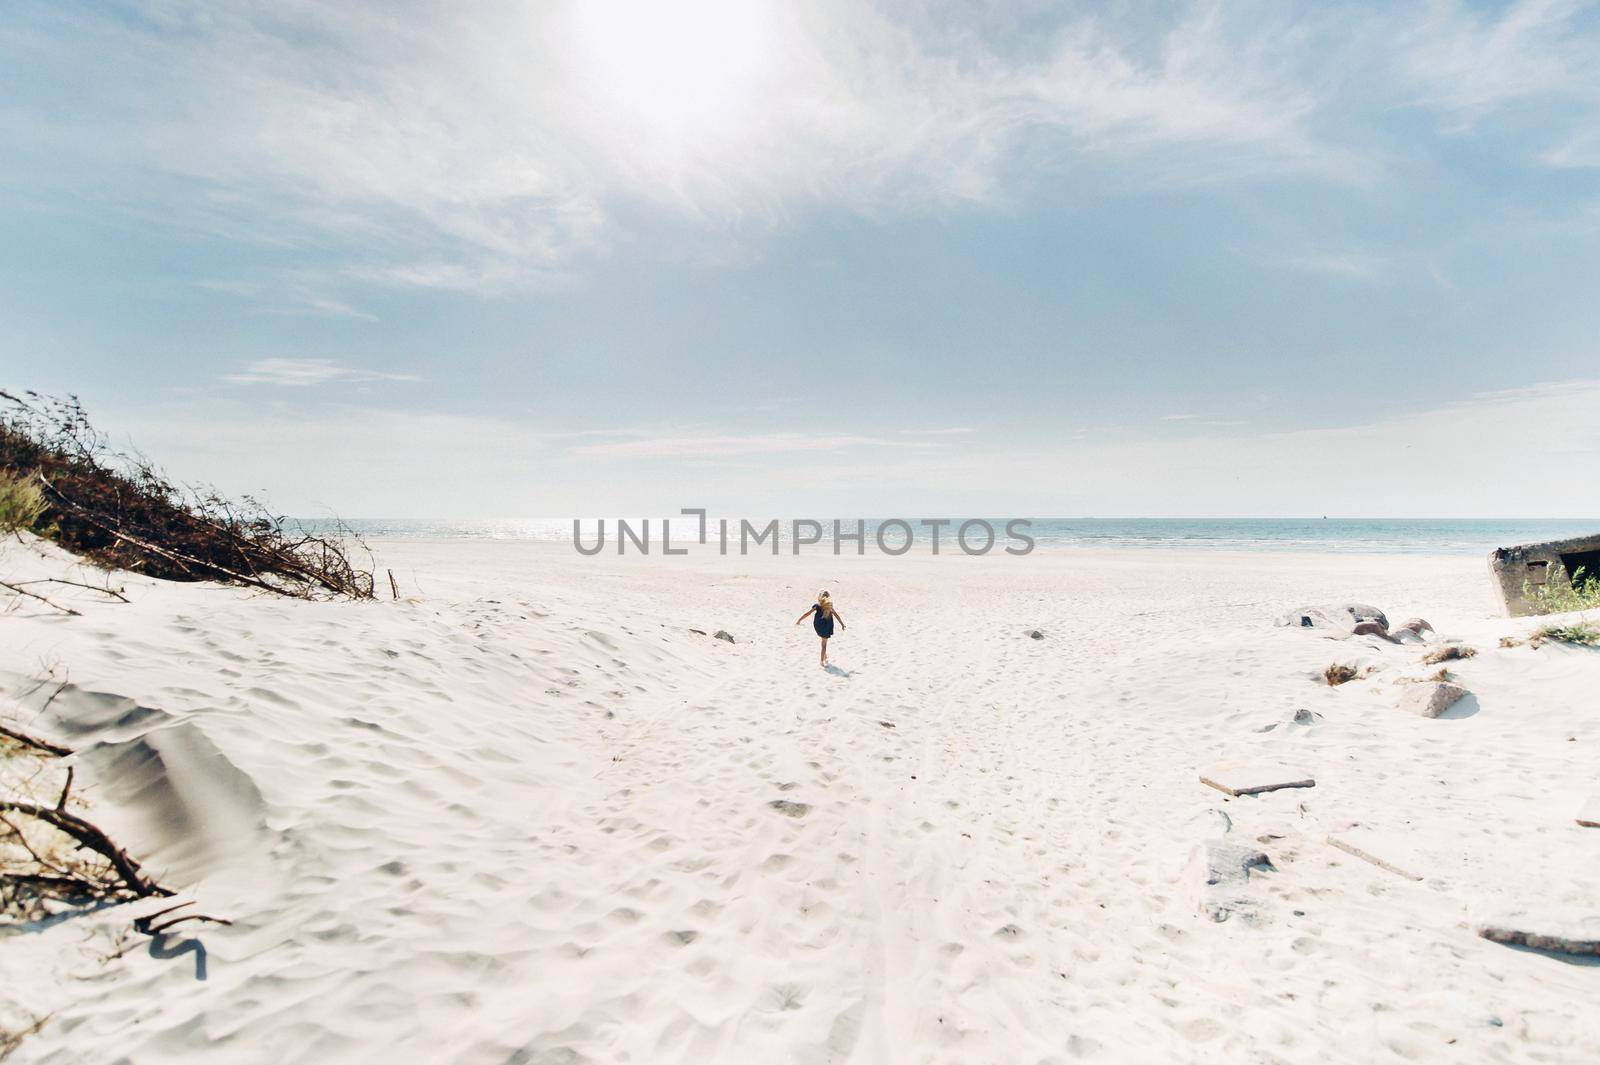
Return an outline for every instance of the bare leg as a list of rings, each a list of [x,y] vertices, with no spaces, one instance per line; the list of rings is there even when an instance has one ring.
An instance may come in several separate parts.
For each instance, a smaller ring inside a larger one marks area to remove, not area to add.
[[[821,637],[821,643],[820,664],[826,667],[827,661],[827,637]]]

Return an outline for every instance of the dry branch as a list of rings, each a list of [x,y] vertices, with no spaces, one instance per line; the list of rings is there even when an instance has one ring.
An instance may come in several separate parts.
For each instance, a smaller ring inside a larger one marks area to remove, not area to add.
[[[62,809],[55,809],[34,804],[0,799],[0,811],[29,816],[50,825],[74,839],[83,846],[107,859],[126,887],[139,897],[156,896],[171,896],[174,892],[149,879],[143,872],[139,864],[120,847],[102,830],[90,822]],[[21,833],[7,821],[7,823],[20,838]]]
[[[153,936],[159,934],[176,925],[188,921],[201,921],[223,925],[233,925],[230,919],[216,917],[200,913],[185,914],[160,924],[156,924],[157,919],[166,915],[195,904],[192,901],[185,901],[136,919],[133,925],[138,932]]]
[[[114,589],[108,586],[95,585],[61,578],[47,577],[6,583],[7,587],[15,589],[28,585],[43,583],[52,583],[81,588],[103,594],[115,598],[124,603],[130,602],[120,589]]]
[[[0,581],[0,586],[20,595],[34,599],[57,611],[69,616],[81,616],[79,611],[56,603],[15,583]]]
[[[0,735],[19,743],[56,757],[66,757],[74,753],[72,749],[57,745],[22,732],[0,725]]]

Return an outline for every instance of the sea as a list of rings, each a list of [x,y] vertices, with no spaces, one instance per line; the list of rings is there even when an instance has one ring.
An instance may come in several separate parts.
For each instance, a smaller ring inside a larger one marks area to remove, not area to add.
[[[1600,533],[1600,519],[1370,519],[1310,518],[1195,519],[1187,518],[1035,518],[1025,530],[1040,547],[1245,550],[1482,555],[1497,547]],[[356,519],[344,523],[364,539],[479,539],[572,542],[573,519],[487,520],[451,519]],[[692,540],[696,527],[695,517],[676,516],[672,518],[674,543]],[[1005,531],[1009,518],[987,518],[997,532],[997,551],[1009,544]],[[581,521],[583,544],[593,546],[597,530],[595,519]],[[821,519],[826,531],[823,542],[807,551],[831,551],[831,519]],[[942,544],[951,544],[956,525],[968,519],[956,518],[941,533]],[[869,551],[880,521],[865,518]],[[927,548],[929,530],[918,526],[916,545]],[[651,534],[659,550],[660,517],[651,519]],[[314,530],[327,530],[327,522],[309,519],[301,523]],[[608,545],[615,542],[616,520],[607,519]],[[901,543],[899,530],[889,529],[890,543]],[[854,531],[856,518],[842,519],[846,531]],[[789,518],[780,522],[781,537],[788,537]],[[974,528],[970,541],[981,542],[981,531]],[[750,519],[758,529],[771,519]],[[729,520],[737,544],[737,519]],[[637,531],[640,519],[625,519]],[[922,519],[907,518],[914,526]]]

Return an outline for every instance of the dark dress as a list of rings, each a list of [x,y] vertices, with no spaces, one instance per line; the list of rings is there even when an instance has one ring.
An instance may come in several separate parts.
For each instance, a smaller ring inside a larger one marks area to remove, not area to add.
[[[823,638],[830,638],[833,634],[834,627],[832,615],[825,616],[819,604],[814,604],[813,624],[816,634]]]

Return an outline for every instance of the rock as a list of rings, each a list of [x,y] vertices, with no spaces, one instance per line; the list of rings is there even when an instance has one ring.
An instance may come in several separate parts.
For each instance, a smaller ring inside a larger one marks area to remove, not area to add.
[[[1408,630],[1420,637],[1425,633],[1431,633],[1435,631],[1433,626],[1425,620],[1420,618],[1409,618],[1394,629],[1397,634],[1400,630]]]
[[[1600,912],[1588,912],[1554,906],[1529,909],[1512,906],[1496,906],[1479,909],[1473,916],[1473,926],[1479,936],[1496,942],[1576,955],[1600,955]]]
[[[1401,696],[1399,708],[1429,718],[1437,718],[1468,693],[1466,689],[1450,682],[1430,681],[1410,686]]]
[[[1045,637],[1043,633],[1038,629],[1028,630],[1027,635],[1034,640],[1043,640]]]
[[[1375,636],[1393,642],[1399,642],[1396,638],[1389,635],[1386,628],[1382,623],[1374,621],[1362,621],[1356,623],[1352,628],[1350,634],[1354,636]]]
[[[1576,816],[1577,823],[1581,826],[1595,828],[1600,828],[1600,794],[1589,798],[1580,809]]]
[[[1358,625],[1375,623],[1385,634],[1389,627],[1387,619],[1381,610],[1366,604],[1346,603],[1332,605],[1303,607],[1276,618],[1275,625],[1282,626],[1321,629],[1333,629],[1352,634]]]
[[[1323,715],[1316,713],[1304,708],[1295,710],[1286,724],[1292,726],[1309,727],[1323,720]],[[1255,729],[1259,734],[1275,730],[1279,723],[1275,722]]]
[[[769,801],[768,806],[780,813],[793,818],[802,818],[808,814],[811,808],[809,804],[783,799]]]
[[[718,629],[713,635],[715,639],[722,640],[731,644],[736,642],[733,636],[725,630]]]
[[[1190,855],[1188,876],[1195,889],[1198,912],[1215,922],[1225,921],[1236,912],[1247,917],[1253,915],[1254,903],[1246,893],[1252,869],[1273,869],[1270,860],[1264,852],[1247,847],[1219,842],[1206,842],[1195,846]]]
[[[1306,788],[1315,786],[1315,780],[1307,773],[1272,764],[1255,764],[1225,763],[1213,767],[1200,773],[1201,782],[1234,797],[1263,793],[1288,788]]]
[[[688,630],[692,633],[704,636],[707,635],[707,631],[692,627]]]

